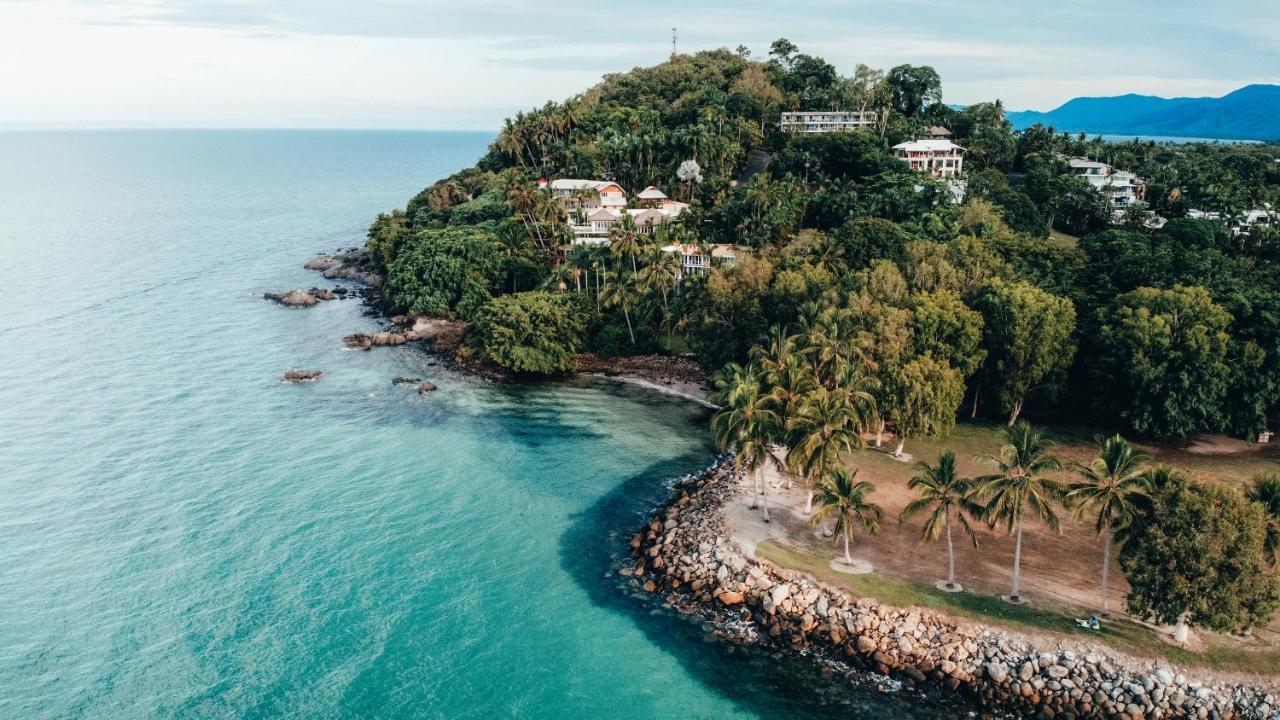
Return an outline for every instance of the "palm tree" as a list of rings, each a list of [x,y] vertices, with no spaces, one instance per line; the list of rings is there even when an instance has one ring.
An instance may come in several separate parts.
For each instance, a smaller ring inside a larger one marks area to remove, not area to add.
[[[640,252],[640,232],[635,224],[634,219],[629,213],[624,212],[617,222],[613,223],[609,232],[609,244],[611,253],[620,260],[630,258],[634,276],[637,272],[636,257]]]
[[[847,468],[837,468],[825,476],[817,489],[820,507],[810,521],[816,527],[831,518],[835,519],[833,531],[843,537],[845,564],[853,564],[849,546],[851,532],[854,525],[859,524],[871,535],[877,535],[882,512],[880,506],[867,500],[866,496],[876,489],[870,482],[856,480],[857,471],[850,472]]]
[[[608,273],[606,273],[606,285],[600,293],[600,301],[607,307],[618,307],[622,309],[627,326],[631,343],[635,346],[636,340],[630,317],[630,311],[638,296],[634,277],[624,278],[614,278],[614,282],[608,283]]]
[[[1271,473],[1256,476],[1253,480],[1252,486],[1248,489],[1247,494],[1249,500],[1263,505],[1268,515],[1268,522],[1266,540],[1266,551],[1273,566],[1280,563],[1280,474]]]
[[[768,448],[779,425],[779,419],[764,391],[759,373],[755,368],[745,367],[732,362],[717,374],[714,380],[715,390],[711,396],[712,401],[722,406],[712,418],[711,429],[717,445],[721,450],[735,450],[734,463],[748,473],[754,496],[761,496],[765,523],[770,521],[767,500],[767,482],[761,478],[760,471],[769,460],[773,460]]]
[[[803,475],[810,487],[807,497],[805,513],[811,514],[816,483],[828,473],[836,468],[844,454],[863,445],[861,434],[865,428],[860,423],[859,413],[843,394],[829,391],[820,387],[800,398],[796,413],[788,418],[787,431],[790,437],[787,460],[788,464]]]
[[[670,316],[668,300],[669,294],[676,286],[680,268],[680,261],[674,253],[659,252],[657,257],[640,272],[638,278],[640,286],[648,293],[657,293],[661,296],[664,324],[668,325],[668,336],[670,332],[669,324]]]
[[[1019,602],[1021,553],[1023,520],[1028,511],[1043,521],[1053,532],[1058,532],[1060,525],[1053,505],[1061,499],[1065,490],[1056,482],[1044,477],[1044,473],[1061,469],[1061,464],[1049,451],[1053,444],[1023,419],[1005,429],[1006,443],[997,455],[981,456],[981,460],[997,469],[997,473],[979,477],[978,497],[989,499],[981,512],[991,527],[1001,524],[1016,537],[1010,602]]]
[[[948,576],[946,587],[950,590],[957,588],[955,577],[955,559],[952,532],[952,520],[959,524],[977,548],[977,538],[969,522],[969,517],[978,517],[983,510],[973,499],[976,482],[972,479],[957,476],[954,453],[948,450],[940,454],[938,464],[934,467],[923,461],[917,464],[917,474],[908,482],[908,487],[917,491],[919,497],[907,505],[900,514],[899,523],[928,510],[928,517],[922,529],[922,541],[935,542],[943,533],[946,537],[948,558]]]
[[[1125,533],[1139,517],[1150,491],[1148,475],[1142,465],[1151,459],[1147,455],[1135,452],[1130,444],[1118,434],[1112,437],[1098,440],[1098,454],[1088,466],[1077,466],[1076,469],[1083,479],[1071,484],[1065,498],[1067,504],[1073,507],[1073,514],[1079,521],[1090,515],[1094,516],[1096,529],[1103,538],[1103,557],[1101,575],[1101,615],[1108,617],[1108,580],[1113,537],[1119,535],[1122,540]]]

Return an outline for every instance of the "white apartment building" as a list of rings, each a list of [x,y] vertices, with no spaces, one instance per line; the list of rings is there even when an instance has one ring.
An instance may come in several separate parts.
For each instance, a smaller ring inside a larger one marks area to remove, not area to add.
[[[946,139],[927,139],[899,143],[892,148],[896,157],[908,163],[913,170],[929,173],[936,178],[953,178],[961,175],[963,168],[963,159],[966,149]]]
[[[1117,170],[1108,164],[1078,157],[1068,159],[1068,163],[1073,173],[1083,178],[1094,188],[1103,194],[1112,206],[1118,208],[1127,208],[1145,200],[1146,182],[1132,173],[1125,171]]]
[[[796,134],[814,134],[850,131],[876,126],[877,114],[873,111],[814,111],[812,112],[782,112],[779,124],[781,131]]]

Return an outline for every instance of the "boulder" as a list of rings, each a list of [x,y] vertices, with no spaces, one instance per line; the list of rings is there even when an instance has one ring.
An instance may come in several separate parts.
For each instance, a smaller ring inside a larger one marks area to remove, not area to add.
[[[344,337],[344,342],[348,348],[368,350],[373,346],[373,340],[372,336],[362,333],[355,333]]]
[[[289,370],[284,373],[282,377],[283,381],[291,383],[297,383],[312,382],[323,377],[324,372],[316,370]]]
[[[327,289],[321,288],[313,291],[312,293],[315,298],[320,301],[330,301],[336,299],[338,295]]]
[[[309,307],[317,304],[317,300],[316,296],[304,290],[299,289],[295,289],[281,294],[271,293],[264,294],[264,299],[272,300],[282,305],[293,307]]]
[[[393,385],[408,385],[422,382],[422,378],[400,377],[396,377],[391,380]]]
[[[418,390],[419,394],[425,394],[429,393],[434,392],[438,389],[435,385],[429,382],[424,381],[418,386]]]

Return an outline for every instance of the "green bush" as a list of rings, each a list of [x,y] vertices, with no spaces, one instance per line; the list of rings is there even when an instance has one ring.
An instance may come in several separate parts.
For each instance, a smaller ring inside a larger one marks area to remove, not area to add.
[[[390,266],[385,285],[385,296],[393,311],[422,315],[471,317],[491,297],[502,277],[496,240],[492,234],[476,228],[450,228],[420,231],[403,243],[394,262]]]
[[[519,373],[554,374],[574,370],[572,356],[578,352],[584,331],[583,315],[569,296],[545,291],[535,291],[506,295],[489,301],[476,315],[475,326],[483,351],[490,360],[505,368]]]

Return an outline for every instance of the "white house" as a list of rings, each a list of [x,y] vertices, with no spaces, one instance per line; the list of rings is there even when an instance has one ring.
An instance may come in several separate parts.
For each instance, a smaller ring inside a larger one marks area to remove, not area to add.
[[[599,208],[621,208],[626,206],[626,192],[620,185],[612,181],[577,179],[555,179],[550,184],[551,191],[565,203],[567,208],[572,209],[582,207],[592,210]]]
[[[849,131],[874,127],[877,121],[877,114],[873,111],[831,111],[801,112],[782,112],[779,126],[782,131],[795,134],[814,134]]]
[[[550,182],[550,189],[564,204],[568,222],[575,236],[574,244],[608,244],[610,229],[626,214],[631,216],[642,234],[652,234],[658,226],[672,220],[689,207],[688,204],[672,200],[654,186],[649,186],[636,196],[638,208],[628,208],[627,195],[619,184],[609,181],[570,179],[557,179]]]
[[[896,157],[908,163],[913,170],[927,172],[937,178],[951,178],[959,176],[963,170],[963,158],[966,150],[947,139],[926,139],[899,143],[892,148]]]
[[[663,253],[675,253],[681,255],[681,265],[679,279],[708,272],[716,265],[731,265],[735,264],[742,251],[729,244],[715,244],[711,246],[709,256],[703,247],[692,243],[676,243],[660,248]]]
[[[1079,157],[1069,158],[1068,163],[1073,173],[1085,179],[1092,187],[1100,192],[1106,197],[1109,204],[1117,208],[1127,208],[1145,200],[1146,182],[1132,173],[1116,169],[1108,164]]]
[[[1187,212],[1187,218],[1219,221],[1223,221],[1235,236],[1247,235],[1257,229],[1263,229],[1275,225],[1280,225],[1280,216],[1268,205],[1264,204],[1263,208],[1257,208],[1245,211],[1237,215],[1229,216],[1224,220],[1222,214],[1217,212],[1209,212],[1192,209]]]

